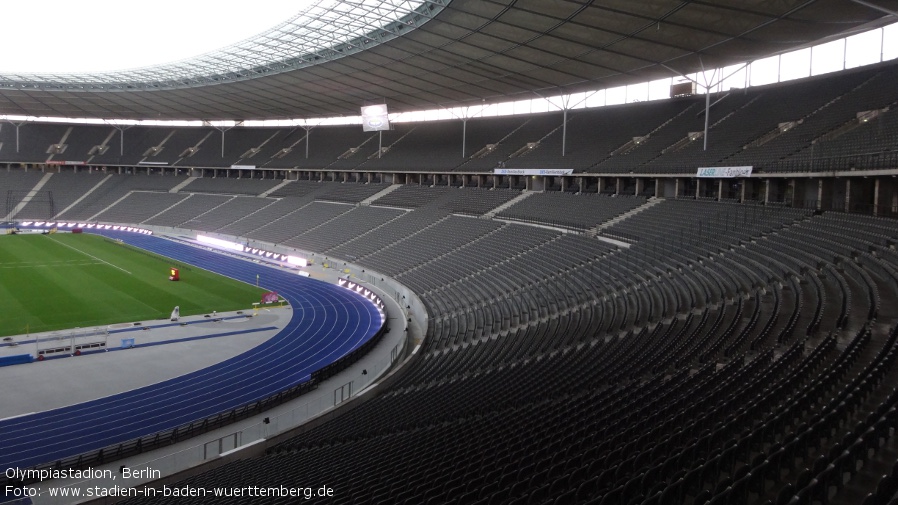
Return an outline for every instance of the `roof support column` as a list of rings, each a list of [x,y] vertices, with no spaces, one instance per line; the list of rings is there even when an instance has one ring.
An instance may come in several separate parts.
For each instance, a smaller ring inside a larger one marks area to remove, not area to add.
[[[314,126],[303,126],[302,128],[306,131],[305,140],[305,159],[309,159],[309,139],[311,130]]]
[[[881,178],[877,177],[874,182],[873,205],[873,215],[878,217],[879,213],[880,189]]]
[[[705,120],[703,138],[703,150],[707,151],[708,144],[710,105],[711,107],[710,97],[711,89],[721,84],[727,79],[736,73],[749,66],[749,62],[744,64],[726,76],[722,76],[722,70],[720,77],[715,81],[717,69],[713,71],[709,79],[704,69],[703,63],[699,60],[702,65],[702,70],[701,74],[705,82],[701,83],[681,73],[662,63],[661,66],[692,82],[698,86],[704,88],[706,96],[705,103]]]
[[[112,126],[120,132],[120,157],[123,157],[124,153],[124,131],[132,127],[131,126],[117,125]]]
[[[19,127],[24,124],[26,123],[22,122],[18,122],[18,123],[7,120],[5,121],[7,122],[15,127],[16,135],[16,153],[20,152],[19,151]]]
[[[566,144],[567,132],[568,110],[572,108],[577,107],[584,103],[588,98],[598,93],[598,89],[586,95],[579,101],[573,104],[571,102],[571,94],[563,95],[562,94],[560,106],[550,99],[545,99],[551,104],[559,108],[563,111],[562,138],[561,157],[566,156]]]
[[[566,154],[566,138],[568,115],[568,110],[566,106],[563,111],[562,139],[562,150],[561,154],[563,158]]]
[[[703,150],[707,152],[708,144],[709,125],[710,105],[710,91],[706,89],[705,112],[704,124],[703,139]]]
[[[463,126],[462,131],[462,150],[461,155],[463,160],[466,156],[466,130],[467,118],[462,118],[462,122]]]
[[[242,125],[242,121],[234,123],[233,125],[213,124],[208,121],[204,121],[204,126],[210,126],[220,131],[221,133],[221,158],[224,159],[225,155],[225,132],[237,126]]]
[[[851,187],[852,179],[847,177],[845,185],[846,186],[845,191],[845,200],[844,211],[849,212],[851,208]]]

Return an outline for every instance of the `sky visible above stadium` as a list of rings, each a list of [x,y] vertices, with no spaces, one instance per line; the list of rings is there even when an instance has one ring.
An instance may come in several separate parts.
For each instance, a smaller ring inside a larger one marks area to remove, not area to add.
[[[187,59],[240,42],[273,28],[312,4],[314,0],[254,0],[250,2],[229,0],[155,0],[151,2],[124,2],[120,0],[45,0],[43,1],[5,2],[3,6],[4,37],[9,44],[0,57],[0,73],[34,73],[43,74],[100,72],[152,66]]]

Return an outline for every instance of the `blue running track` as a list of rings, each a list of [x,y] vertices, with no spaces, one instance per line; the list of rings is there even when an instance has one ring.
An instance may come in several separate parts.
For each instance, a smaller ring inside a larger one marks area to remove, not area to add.
[[[255,283],[257,273],[264,287],[276,291],[292,305],[292,317],[287,326],[275,336],[257,347],[213,366],[146,387],[75,405],[0,421],[0,472],[10,468],[25,468],[54,462],[155,433],[165,431],[252,403],[309,380],[311,374],[356,349],[376,335],[384,323],[381,313],[375,305],[360,295],[335,285],[309,279],[287,271],[239,259],[152,236],[119,232],[102,233],[167,257],[249,283]]]

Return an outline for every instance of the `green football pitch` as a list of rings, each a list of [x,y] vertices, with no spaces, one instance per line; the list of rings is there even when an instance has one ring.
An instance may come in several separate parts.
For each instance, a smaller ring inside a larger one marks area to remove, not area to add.
[[[100,236],[86,234],[0,235],[0,336],[39,332],[78,327],[82,328],[117,323],[168,318],[176,305],[182,316],[220,311],[250,309],[253,302],[258,302],[264,290],[193,266],[181,265],[171,260]],[[181,268],[181,281],[168,281],[169,270],[172,266]]]

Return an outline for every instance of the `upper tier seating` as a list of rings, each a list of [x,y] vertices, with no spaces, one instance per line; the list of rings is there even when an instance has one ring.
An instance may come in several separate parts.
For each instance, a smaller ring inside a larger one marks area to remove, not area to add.
[[[67,150],[54,158],[96,165],[135,165],[142,161],[168,164],[175,167],[228,167],[244,164],[258,167],[373,172],[488,172],[502,164],[508,168],[567,168],[579,172],[618,174],[641,173],[695,173],[696,167],[749,165],[771,172],[895,167],[898,163],[893,141],[877,140],[883,132],[871,122],[853,122],[861,112],[891,108],[898,102],[898,89],[893,84],[898,73],[898,63],[888,63],[773,85],[723,91],[712,95],[706,150],[703,134],[705,119],[704,95],[568,111],[566,126],[562,111],[525,115],[395,124],[394,131],[364,133],[358,125],[305,128],[236,128],[226,131],[224,156],[220,131],[207,128],[139,127],[124,129],[124,144],[119,129],[95,126],[28,123],[20,127],[19,148],[16,152],[15,127],[0,127],[0,162],[47,162],[47,148],[66,137]],[[109,148],[103,154],[90,155],[91,148],[102,144]],[[197,148],[192,156],[187,149]]]

